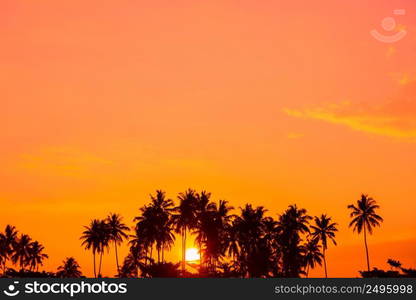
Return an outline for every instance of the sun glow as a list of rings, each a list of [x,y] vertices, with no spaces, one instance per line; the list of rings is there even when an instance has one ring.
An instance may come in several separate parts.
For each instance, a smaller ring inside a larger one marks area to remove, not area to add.
[[[186,261],[191,262],[197,261],[200,260],[200,255],[198,249],[194,248],[190,248],[186,249],[185,257]]]

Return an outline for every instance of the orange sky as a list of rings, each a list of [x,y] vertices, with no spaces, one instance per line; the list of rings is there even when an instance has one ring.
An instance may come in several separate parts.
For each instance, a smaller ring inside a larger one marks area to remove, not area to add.
[[[327,213],[339,224],[338,245],[328,250],[329,276],[357,276],[357,270],[365,267],[362,239],[347,228],[348,214],[346,206],[359,198],[360,192],[368,193],[380,203],[384,224],[369,239],[372,264],[384,268],[388,257],[401,260],[404,264],[416,266],[416,187],[415,183],[416,117],[416,2],[410,1],[369,0],[365,1],[248,1],[161,1],[57,1],[53,0],[25,1],[6,0],[0,2],[0,97],[1,101],[0,120],[0,228],[10,223],[42,242],[50,256],[45,268],[54,269],[67,256],[74,256],[91,276],[91,256],[80,247],[79,235],[91,218],[103,217],[110,211],[121,213],[129,224],[140,206],[148,200],[148,194],[159,188],[166,190],[169,197],[176,198],[176,193],[190,187],[212,191],[214,199],[228,199],[236,208],[247,202],[266,206],[273,217],[291,203],[307,208],[311,215]],[[372,28],[384,33],[379,21],[388,16],[396,17],[397,30],[407,30],[407,37],[394,44],[381,43],[369,35]],[[114,273],[114,257],[105,257],[105,272]],[[391,11],[406,8],[406,16],[395,16]],[[170,255],[177,260],[179,248]],[[324,273],[319,268],[313,275],[320,276]]]

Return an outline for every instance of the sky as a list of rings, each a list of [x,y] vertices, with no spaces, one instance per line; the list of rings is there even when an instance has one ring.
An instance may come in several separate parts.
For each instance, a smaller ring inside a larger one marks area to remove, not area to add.
[[[327,253],[329,276],[354,277],[366,266],[362,237],[348,229],[349,213],[346,207],[367,193],[378,201],[384,222],[369,239],[371,265],[386,269],[387,258],[399,259],[406,266],[416,266],[416,151],[416,2],[410,0],[318,1],[189,0],[161,1],[49,0],[33,1],[5,0],[0,2],[0,205],[0,228],[12,224],[42,243],[50,257],[44,268],[53,271],[65,257],[74,256],[80,263],[85,274],[92,275],[92,257],[80,245],[79,236],[91,219],[105,217],[110,211],[122,214],[126,223],[131,226],[140,206],[149,201],[149,194],[163,188],[171,199],[189,187],[211,191],[214,200],[225,199],[237,208],[247,203],[266,206],[269,215],[276,217],[291,203],[306,208],[311,215],[328,214],[339,224],[338,246],[331,245]],[[374,29],[385,36],[406,32],[403,38],[391,44],[378,40],[369,33]],[[111,251],[104,259],[104,274],[114,274],[115,262]],[[397,24],[390,32],[382,27],[381,20],[392,16]],[[178,245],[169,256],[173,261],[181,258]],[[323,269],[317,268],[310,275],[323,276]],[[396,9],[404,9],[406,14],[393,14]],[[121,256],[127,254],[127,247],[122,247]]]

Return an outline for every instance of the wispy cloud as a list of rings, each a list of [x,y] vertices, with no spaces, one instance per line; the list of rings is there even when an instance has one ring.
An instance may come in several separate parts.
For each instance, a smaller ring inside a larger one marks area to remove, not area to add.
[[[344,125],[354,130],[385,136],[398,138],[416,140],[416,99],[412,98],[416,94],[407,92],[406,96],[391,101],[387,101],[378,105],[362,103],[355,103],[346,101],[337,103],[324,104],[316,107],[296,108],[285,108],[284,111],[287,115],[298,118],[319,120],[334,124]],[[406,86],[411,84],[406,82]]]

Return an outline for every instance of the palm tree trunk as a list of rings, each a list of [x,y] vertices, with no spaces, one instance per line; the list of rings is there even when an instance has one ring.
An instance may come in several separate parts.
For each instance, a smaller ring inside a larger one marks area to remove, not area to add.
[[[93,253],[93,265],[94,273],[94,277],[97,278],[96,269],[96,263],[95,254],[95,250]]]
[[[367,243],[366,228],[365,223],[364,226],[364,240],[366,253],[367,265],[368,273],[370,270],[370,266],[369,255]]]
[[[103,251],[101,251],[100,254],[99,269],[98,276],[99,274],[100,278],[102,277],[101,270],[102,263]]]
[[[323,254],[324,264],[325,274],[325,278],[327,278],[327,267],[326,262],[325,249],[323,249]]]
[[[184,276],[185,270],[185,252],[186,236],[186,229],[182,229],[182,276]]]
[[[308,278],[309,268],[309,264],[307,264],[306,271],[306,278]]]
[[[114,241],[115,249],[116,264],[117,268],[117,274],[120,275],[120,271],[118,259],[117,243]]]

